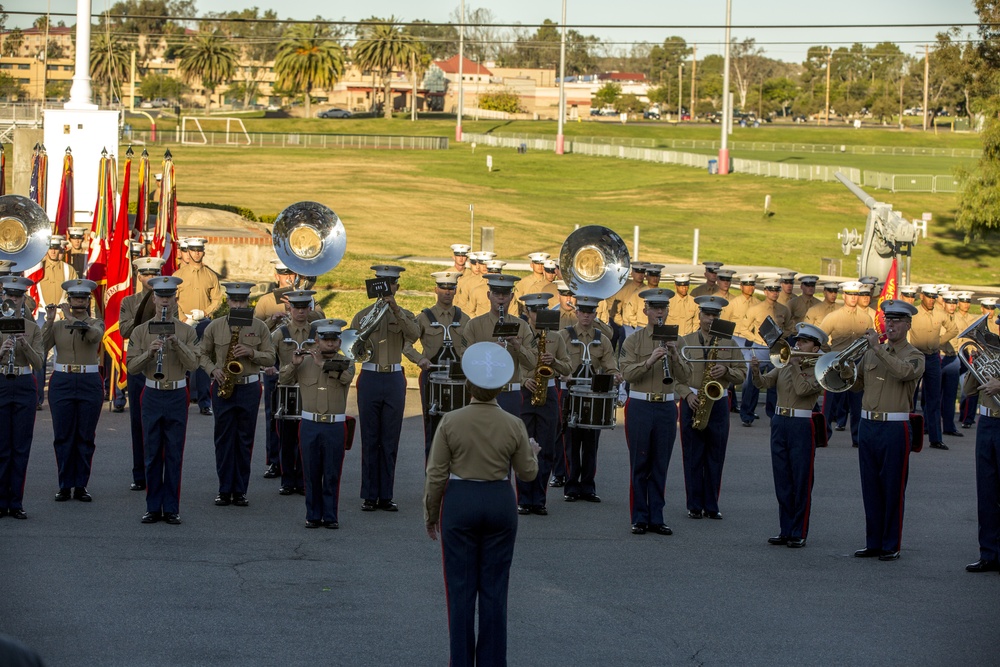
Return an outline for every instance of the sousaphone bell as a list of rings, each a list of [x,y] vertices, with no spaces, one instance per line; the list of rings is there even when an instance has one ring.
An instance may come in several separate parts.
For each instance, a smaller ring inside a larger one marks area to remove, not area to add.
[[[600,225],[589,225],[576,230],[567,237],[560,251],[559,263],[563,279],[571,291],[578,295],[596,296],[601,299],[606,299],[618,292],[627,282],[630,272],[630,258],[626,243],[615,231]]]
[[[292,271],[301,276],[319,276],[331,270],[339,264],[345,253],[347,240],[345,227],[336,213],[326,206],[313,201],[304,201],[287,206],[275,219],[272,230],[272,243],[279,260]]]
[[[18,195],[0,195],[0,259],[15,262],[19,271],[30,269],[42,260],[48,249],[51,232],[51,224],[44,210],[37,203],[26,197]]]

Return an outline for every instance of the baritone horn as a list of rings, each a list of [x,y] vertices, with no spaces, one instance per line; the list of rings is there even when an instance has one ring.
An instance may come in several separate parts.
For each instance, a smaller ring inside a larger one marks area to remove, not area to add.
[[[977,381],[980,386],[990,381],[1000,377],[1000,337],[988,330],[988,323],[989,315],[984,315],[962,332],[957,338],[969,338],[958,350],[959,359]],[[992,409],[1000,408],[1000,397],[996,396],[989,397],[983,396],[984,406],[987,400],[991,401]]]
[[[601,299],[607,299],[619,291],[627,282],[630,272],[630,258],[626,243],[617,233],[606,227],[598,225],[589,225],[576,230],[567,237],[560,250],[559,264],[563,279],[571,290],[578,295],[596,296]]]
[[[814,372],[818,382],[827,392],[841,393],[850,389],[857,381],[857,366],[869,347],[868,338],[863,336],[856,340],[843,350],[826,353],[817,359]]]

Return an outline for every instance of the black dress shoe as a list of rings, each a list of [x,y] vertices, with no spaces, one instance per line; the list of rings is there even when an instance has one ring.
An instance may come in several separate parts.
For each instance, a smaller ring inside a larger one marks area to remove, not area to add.
[[[966,571],[975,573],[982,572],[989,572],[1000,571],[1000,561],[994,560],[988,560],[980,559],[980,560],[965,567]]]
[[[377,504],[378,509],[391,512],[398,512],[398,505],[391,500],[379,500]]]
[[[710,519],[717,520],[722,520],[723,518],[721,512],[715,511],[716,512],[705,511],[705,516]]]
[[[563,498],[565,502],[575,502],[580,499],[579,494],[571,493],[573,494],[564,494]]]
[[[672,529],[667,526],[663,524],[655,524],[648,527],[649,532],[655,533],[661,535],[672,535],[673,533]]]
[[[517,513],[520,515],[526,515],[530,514],[531,510],[528,505],[517,505]]]
[[[377,508],[376,502],[373,500],[364,500],[360,509],[365,512],[371,512],[376,510]]]
[[[701,519],[703,516],[703,511],[699,510],[689,510],[687,514],[688,518],[693,519]]]
[[[753,424],[752,421],[742,421],[741,423],[743,427],[752,427]]]
[[[73,498],[79,501],[86,502],[91,502],[93,499],[85,487],[78,487],[74,489]]]
[[[60,502],[71,500],[70,499],[72,495],[70,489],[60,489],[55,496],[55,501]]]
[[[211,407],[205,407],[200,409],[200,414],[202,415],[211,416],[213,415],[213,411]]]
[[[181,520],[178,513],[164,513],[163,518],[166,523],[170,525],[181,525]]]
[[[865,547],[867,548],[860,549],[854,552],[854,557],[863,558],[868,558],[881,557],[882,553],[881,549],[872,549]]]
[[[249,504],[248,500],[245,494],[234,493],[233,496],[232,504],[236,506],[243,507],[247,507]]]
[[[305,523],[305,527],[309,529],[316,529],[322,527],[322,522],[318,520],[307,520]]]
[[[636,523],[631,526],[631,533],[637,535],[641,535],[646,534],[648,527],[647,523],[643,523],[639,522],[641,523]]]
[[[232,500],[231,494],[225,493],[220,493],[216,498],[214,502],[216,506],[227,506],[231,504]]]
[[[323,526],[328,529],[335,529],[333,530],[339,529],[339,523],[335,521],[324,521]]]
[[[845,426],[838,425],[834,427],[834,430],[840,432],[845,431]]]
[[[294,494],[295,489],[292,487],[281,486],[278,491],[279,495],[285,496]]]
[[[146,489],[146,481],[134,481],[130,486],[130,490],[135,491],[141,491]]]
[[[972,423],[963,423],[961,427],[963,429],[969,429],[972,427]]]
[[[543,505],[535,505],[530,507],[530,513],[536,515],[543,516],[547,516],[548,514],[547,508]]]
[[[944,435],[956,437],[964,437],[964,434],[961,433],[957,431],[946,431],[945,430]]]
[[[8,515],[9,510],[6,508],[0,508],[0,518],[1,518]]]
[[[275,464],[270,464],[263,475],[264,478],[270,479],[278,477],[280,475],[280,471],[279,467]]]
[[[800,537],[796,538],[788,538],[787,546],[790,548],[801,548],[805,546],[806,542],[805,538]]]
[[[596,503],[601,503],[601,498],[597,494],[593,493],[580,494],[580,499],[587,502]]]
[[[562,476],[554,476],[550,482],[550,487],[559,488],[565,486],[566,478]]]
[[[304,487],[295,487],[295,493],[301,496],[305,496],[305,491]]]
[[[790,539],[786,536],[780,535],[768,538],[767,543],[771,545],[787,545]]]
[[[15,519],[22,520],[26,520],[27,516],[26,512],[21,508],[12,508],[7,511],[8,515]]]
[[[161,517],[160,512],[146,512],[141,518],[141,523],[146,524],[151,524],[160,521]]]
[[[879,557],[879,561],[894,561],[900,558],[900,551],[884,551]]]
[[[950,448],[942,442],[931,442],[929,446],[931,448],[943,450],[947,450]]]
[[[124,411],[124,406],[116,406],[118,405],[114,406],[113,405],[112,412],[117,413],[123,413]]]

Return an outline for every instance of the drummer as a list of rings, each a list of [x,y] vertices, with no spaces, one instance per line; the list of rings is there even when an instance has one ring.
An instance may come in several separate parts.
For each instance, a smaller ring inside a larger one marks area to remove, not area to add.
[[[451,341],[460,337],[464,326],[471,318],[454,303],[459,275],[456,271],[442,271],[430,274],[435,281],[436,303],[417,315],[416,321],[420,331],[418,338],[421,344],[421,352],[417,351],[411,343],[404,345],[403,355],[420,368],[419,384],[421,396],[425,444],[425,461],[429,452],[434,432],[440,419],[439,415],[430,415],[430,381],[433,369],[451,361],[458,361],[458,355]]]
[[[561,330],[560,335],[568,347],[570,373],[561,375],[561,399],[564,406],[571,402],[572,386],[588,387],[591,383],[589,379],[598,374],[612,374],[616,385],[624,381],[618,367],[617,357],[611,342],[611,337],[595,326],[596,312],[601,300],[594,296],[580,295],[576,297],[577,324]],[[598,444],[600,432],[599,428],[573,427],[566,425],[562,439],[564,456],[567,460],[568,477],[564,490],[564,501],[571,502],[579,500],[599,502],[595,482]],[[610,400],[615,404],[617,397],[616,393]],[[564,407],[563,414],[568,414]]]

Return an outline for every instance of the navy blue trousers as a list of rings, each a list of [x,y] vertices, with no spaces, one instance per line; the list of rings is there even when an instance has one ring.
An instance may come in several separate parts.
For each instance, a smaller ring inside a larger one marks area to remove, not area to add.
[[[567,445],[565,456],[568,463],[568,474],[564,494],[596,494],[595,480],[597,468],[597,459],[600,431],[596,429],[568,428],[566,438]]]
[[[660,525],[664,524],[663,511],[665,503],[665,486],[668,468],[677,431],[677,407],[674,401],[659,403],[630,398],[625,403],[625,435],[629,451],[630,471],[630,519],[632,524],[641,523]]]
[[[100,373],[68,373],[57,371],[52,373],[49,382],[49,404],[53,422],[54,446],[57,463],[59,489],[85,488],[89,481],[93,456],[96,448],[95,436],[103,401],[103,388]]]
[[[430,399],[430,386],[429,384],[430,372],[426,371],[421,371],[419,375],[418,382],[421,400],[424,438],[425,444],[425,463],[429,455],[430,449],[436,429],[441,419],[441,415],[433,416],[428,414]]]
[[[442,552],[448,611],[451,667],[506,665],[507,631],[507,606],[509,579],[517,529],[517,518],[514,494],[509,480],[487,482],[449,480],[444,493],[440,519]],[[477,607],[479,619],[477,640],[475,623]]]
[[[141,374],[129,374],[127,380],[127,390],[130,418],[132,457],[132,471],[133,481],[139,483],[145,483],[145,458],[143,440],[143,430],[141,408],[141,397],[145,387],[145,376]],[[186,416],[187,410],[186,405],[184,411]]]
[[[960,403],[960,414],[959,418],[964,426],[970,426],[975,423],[978,406],[978,394],[972,395],[962,395]]]
[[[141,405],[143,440],[145,455],[146,503],[148,512],[179,513],[179,503],[183,454],[185,445],[188,414],[189,390],[185,387],[171,390],[146,389],[142,392]]]
[[[392,500],[394,491],[394,476],[405,403],[406,381],[402,371],[383,373],[361,370],[357,384],[360,428],[362,444],[362,463],[361,498],[365,500]]]
[[[51,355],[51,349],[44,351],[41,367],[33,372],[36,379],[37,405],[42,405],[44,401],[46,376],[46,365],[48,360]],[[43,326],[39,323],[39,327]]]
[[[32,443],[37,401],[36,380],[33,374],[21,375],[9,381],[0,373],[0,509],[23,509],[23,497],[28,461]]]
[[[905,491],[908,475],[908,462],[910,451],[910,422],[878,422],[862,419],[859,432],[859,460],[861,483],[866,519],[866,548],[891,552],[900,550],[904,510]]]
[[[741,388],[740,417],[744,423],[752,423],[759,400],[760,390],[752,383],[752,376],[749,372]],[[777,402],[777,396],[776,389],[767,389],[765,401],[765,413],[769,418],[774,416]],[[774,368],[770,362],[762,362],[760,367],[761,375],[765,374]]]
[[[780,536],[806,539],[808,532],[814,471],[815,439],[812,418],[788,417],[777,415],[771,421],[771,455],[775,492],[779,508]]]
[[[345,455],[345,447],[347,427],[345,422],[325,424],[302,419],[299,428],[299,438],[304,469],[305,489],[306,519],[310,521],[338,522],[338,506],[341,474]]]
[[[939,353],[925,355],[925,370],[920,382],[921,388],[921,404],[924,417],[924,428],[931,442],[941,442],[943,438],[942,434],[941,413],[941,365]]]
[[[521,419],[525,424],[528,435],[536,440],[541,449],[538,454],[538,475],[530,482],[516,481],[518,505],[545,506],[549,477],[556,454],[559,422],[559,395],[556,387],[549,387],[544,405],[536,407],[531,404],[531,392],[525,388],[521,389],[522,399]]]
[[[981,559],[995,561],[1000,559],[1000,418],[981,416],[976,435],[976,471],[978,518],[978,534]]]
[[[506,412],[520,418],[523,408],[521,391],[506,391],[498,395],[497,400],[500,407]]]
[[[210,388],[211,380],[206,372],[199,367],[188,375],[198,406],[201,409],[213,406],[214,396]],[[196,325],[195,329],[197,336],[197,341],[200,345],[205,328],[212,322],[211,318],[205,318]]]
[[[858,444],[859,428],[861,417],[862,392],[848,391],[842,392],[824,392],[823,407],[823,413],[826,421],[827,439],[828,444],[832,441],[833,424],[835,419],[840,423],[837,417],[843,409],[849,416],[852,445]]]
[[[684,466],[687,510],[697,512],[702,511],[719,512],[718,500],[721,490],[721,482],[730,428],[726,401],[720,400],[713,404],[706,429],[698,431],[692,428],[693,412],[686,401],[681,401],[681,441]]]
[[[941,388],[940,395],[941,425],[944,432],[953,433],[957,431],[957,427],[955,423],[956,407],[959,385],[959,378],[961,367],[957,356],[945,356],[941,362]]]
[[[215,415],[214,436],[217,470],[220,494],[247,494],[256,426],[262,390],[259,382],[235,386],[232,395],[227,399],[218,398],[217,385],[214,381],[211,386],[212,405]]]
[[[270,376],[262,372],[263,397],[266,427],[265,462],[267,466],[280,464],[280,441],[277,424],[273,414],[273,407],[278,379],[277,375]]]
[[[280,443],[281,487],[304,489],[304,477],[301,451],[299,445],[299,420],[276,420]]]

